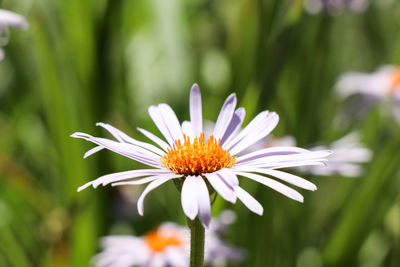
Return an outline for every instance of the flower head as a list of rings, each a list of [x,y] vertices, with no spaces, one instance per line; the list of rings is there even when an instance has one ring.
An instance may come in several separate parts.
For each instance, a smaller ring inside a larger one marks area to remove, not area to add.
[[[119,267],[143,266],[167,267],[165,266],[184,267],[189,265],[190,240],[189,233],[189,229],[171,222],[167,222],[162,224],[158,227],[142,236],[131,236],[123,235],[107,236],[102,238],[101,243],[103,251],[96,255],[92,260],[96,267],[118,266]],[[225,243],[220,237],[221,233],[221,228],[225,230],[227,225],[231,224],[235,220],[227,221],[227,217],[232,217],[232,211],[223,211],[220,216],[211,221],[210,228],[206,231],[205,248],[205,263],[214,266],[220,266],[230,262],[237,262],[243,259],[244,254],[242,250],[231,246]]]
[[[342,99],[356,94],[364,96],[365,100],[370,100],[371,103],[382,102],[386,103],[385,107],[390,109],[395,119],[400,122],[400,67],[388,65],[380,68],[376,71],[372,73],[350,72],[343,74],[339,79],[336,85],[337,91]],[[367,101],[357,109],[361,109],[368,105]]]
[[[275,179],[283,181],[308,190],[316,190],[316,185],[302,178],[277,169],[309,165],[323,165],[331,151],[311,151],[296,147],[274,147],[263,149],[249,153],[240,153],[269,134],[277,125],[279,118],[275,112],[264,111],[260,113],[244,128],[240,129],[245,116],[244,108],[236,108],[236,95],[232,94],[228,97],[222,107],[211,136],[206,142],[203,130],[201,96],[199,87],[195,84],[192,88],[190,94],[190,121],[185,121],[180,124],[173,110],[166,104],[161,104],[149,107],[149,114],[166,141],[143,129],[137,129],[158,146],[133,139],[109,124],[98,123],[115,137],[116,141],[92,136],[84,133],[74,133],[71,137],[82,138],[98,145],[86,153],[85,157],[105,148],[152,167],[148,169],[134,170],[105,175],[82,186],[77,191],[81,191],[91,185],[95,187],[110,184],[114,186],[123,185],[135,185],[149,183],[139,198],[137,203],[139,214],[143,215],[143,202],[146,195],[154,189],[172,179],[181,179],[183,183],[181,191],[181,201],[184,213],[193,220],[197,215],[204,226],[208,225],[211,218],[209,192],[208,188],[213,188],[222,198],[234,204],[238,198],[252,211],[260,215],[264,212],[259,202],[239,186],[238,176],[242,176],[263,184],[295,200],[302,202],[303,198],[301,194]]]
[[[24,30],[28,28],[28,24],[25,18],[22,16],[13,12],[1,9],[0,10],[0,60],[1,62],[4,58],[4,52],[2,48],[2,47],[8,43],[9,37],[8,27],[12,27]]]

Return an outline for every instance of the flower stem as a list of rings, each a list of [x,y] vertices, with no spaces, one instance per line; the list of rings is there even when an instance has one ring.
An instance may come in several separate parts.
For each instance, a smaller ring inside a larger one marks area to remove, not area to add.
[[[187,222],[190,229],[191,234],[190,255],[190,267],[203,267],[204,265],[204,252],[205,234],[205,230],[200,221],[197,217],[195,220],[191,220],[187,217]]]

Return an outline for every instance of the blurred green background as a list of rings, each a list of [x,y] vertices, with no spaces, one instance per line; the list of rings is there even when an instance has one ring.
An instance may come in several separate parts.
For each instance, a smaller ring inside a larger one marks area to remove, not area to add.
[[[400,266],[400,128],[392,118],[382,116],[383,107],[378,105],[362,117],[347,124],[336,125],[332,122],[343,106],[334,93],[333,87],[338,76],[348,70],[372,71],[383,64],[400,64],[400,1],[374,1],[364,13],[323,14],[311,15],[304,11],[302,1],[290,0],[67,0],[2,0],[0,7],[25,15],[31,26],[26,32],[11,30],[11,40],[5,48],[6,58],[0,65],[0,266],[88,266],[90,258],[98,251],[98,237],[112,233],[143,233],[165,220],[185,223],[178,193],[171,182],[147,197],[144,218],[137,215],[135,201],[142,188],[138,186],[120,189],[108,187],[76,193],[78,186],[103,174],[137,168],[138,164],[111,152],[103,151],[85,160],[81,156],[92,144],[68,137],[76,131],[110,137],[94,125],[97,121],[107,122],[140,140],[147,140],[136,131],[137,126],[157,132],[147,113],[148,105],[164,102],[171,105],[181,120],[188,119],[188,99],[190,86],[196,81],[202,89],[204,117],[214,121],[226,96],[232,92],[237,92],[239,105],[246,107],[247,122],[259,111],[267,109],[276,111],[280,116],[280,123],[273,133],[277,136],[292,134],[301,146],[332,141],[353,130],[359,130],[363,141],[374,153],[373,161],[365,165],[365,176],[357,178],[306,176],[319,187],[315,193],[301,191],[305,197],[305,204],[297,203],[259,184],[242,180],[241,184],[258,199],[265,209],[263,217],[253,214],[239,202],[234,206],[218,198],[213,209],[214,214],[225,208],[233,209],[239,217],[227,235],[227,241],[248,251],[247,259],[238,266],[289,266],[306,267],[329,266]]]

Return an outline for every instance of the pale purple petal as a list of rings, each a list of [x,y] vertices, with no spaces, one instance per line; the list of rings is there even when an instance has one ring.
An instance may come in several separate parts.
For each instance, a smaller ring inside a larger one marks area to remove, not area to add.
[[[165,124],[174,140],[179,140],[183,141],[184,140],[181,128],[181,126],[177,117],[175,113],[169,105],[165,104],[159,104],[158,106],[160,113],[164,120]]]
[[[114,186],[129,185],[138,185],[148,183],[153,181],[157,179],[168,178],[177,178],[182,177],[182,175],[170,174],[165,174],[163,175],[151,176],[133,180],[129,181],[112,183],[111,185],[114,187]]]
[[[165,152],[164,152],[158,148],[150,144],[144,142],[138,141],[116,128],[108,124],[102,123],[97,123],[96,125],[102,127],[108,131],[119,141],[123,143],[129,143],[146,149],[156,154],[161,156],[165,155]]]
[[[252,172],[265,174],[279,179],[294,185],[302,188],[305,189],[314,191],[318,188],[312,183],[307,180],[295,175],[288,173],[276,170],[248,167],[246,172]]]
[[[164,141],[150,132],[146,130],[141,128],[137,128],[141,133],[151,140],[163,149],[164,151],[168,151],[171,147]]]
[[[237,99],[236,101],[236,96],[233,92],[226,100],[223,106],[222,107],[216,122],[213,134],[214,136],[217,140],[222,138],[231,120],[235,110]]]
[[[192,142],[194,140],[194,136],[195,136],[193,132],[193,130],[191,122],[187,121],[183,121],[182,124],[182,131],[188,138],[189,136],[190,141]]]
[[[239,185],[239,181],[237,177],[233,171],[232,171],[228,168],[224,168],[216,172],[215,173],[221,177],[226,183],[228,185],[232,188],[233,188]]]
[[[101,150],[105,148],[102,146],[96,146],[85,153],[83,158],[86,158],[97,152],[99,152]]]
[[[282,146],[278,147],[272,147],[266,148],[252,152],[236,158],[236,164],[246,162],[257,159],[271,156],[280,155],[296,154],[300,153],[309,152],[311,151],[302,148],[291,146]]]
[[[83,133],[78,132],[71,135],[71,137],[80,138],[94,143],[100,146],[102,146],[114,152],[135,160],[144,164],[159,168],[162,166],[161,161],[159,156],[147,150],[132,144],[122,143],[107,139],[103,138],[96,137]]]
[[[253,212],[259,215],[262,215],[263,213],[263,208],[260,203],[247,192],[243,189],[241,187],[237,186],[235,189],[235,192],[237,196],[245,206],[251,210]]]
[[[228,186],[217,174],[213,173],[204,174],[211,185],[220,196],[226,200],[232,203],[235,203],[237,198],[232,188],[233,187]]]
[[[245,115],[245,109],[241,107],[242,108],[237,109],[233,115],[233,116],[222,138],[221,139],[221,145],[225,144],[224,143],[229,141],[239,129],[243,122]]]
[[[332,152],[328,150],[322,150],[320,151],[314,151],[295,154],[282,155],[278,155],[268,156],[260,158],[250,160],[245,162],[238,163],[234,166],[245,166],[261,164],[280,163],[303,161],[314,160],[326,161],[328,156],[332,154]]]
[[[290,198],[300,202],[303,202],[303,196],[299,193],[293,189],[285,185],[267,177],[251,173],[241,172],[236,172],[237,174],[251,179],[271,188],[275,190],[280,193],[281,193]]]
[[[174,139],[170,132],[169,131],[160,112],[158,107],[152,106],[150,106],[148,110],[150,116],[155,124],[162,134],[164,136],[171,147],[174,145]]]
[[[150,192],[159,186],[172,179],[177,178],[175,177],[164,177],[166,178],[161,178],[150,183],[144,190],[140,196],[138,200],[137,205],[138,211],[140,215],[143,215],[143,211],[144,209],[143,205],[144,199],[147,195]]]
[[[198,209],[197,196],[197,187],[196,176],[187,176],[184,181],[181,192],[181,201],[183,210],[186,216],[192,220],[194,220],[198,213],[199,207]]]
[[[92,185],[95,189],[98,185],[102,184],[103,186],[113,182],[121,181],[145,176],[170,174],[173,173],[169,170],[165,169],[144,169],[140,170],[133,170],[115,173],[104,175],[94,180],[89,182],[78,188],[78,192]]]
[[[229,148],[231,155],[235,155],[266,136],[275,128],[278,123],[279,119],[279,117],[276,113],[272,112],[270,112],[261,122],[252,129],[252,131],[245,136],[239,141]]]
[[[196,189],[197,194],[198,214],[199,219],[204,227],[208,227],[209,224],[211,220],[211,208],[209,194],[206,184],[201,176],[195,176],[195,180],[197,191]]]
[[[201,94],[199,86],[196,84],[194,84],[191,89],[190,96],[190,118],[194,136],[200,136],[200,134],[203,130],[202,129],[202,107]]]
[[[269,114],[269,111],[262,111],[264,112],[260,112],[257,116],[252,119],[250,123],[233,138],[228,141],[230,142],[225,142],[223,146],[221,146],[225,149],[229,149],[239,142],[241,140],[251,133],[261,122],[266,119],[268,114]]]
[[[123,143],[118,142],[104,138],[94,137],[90,135],[82,133],[75,133],[70,137],[81,138],[94,143],[100,146],[102,146],[114,152],[142,163],[151,166],[158,168],[162,167],[161,161],[161,157],[147,150],[137,146],[131,144]]]

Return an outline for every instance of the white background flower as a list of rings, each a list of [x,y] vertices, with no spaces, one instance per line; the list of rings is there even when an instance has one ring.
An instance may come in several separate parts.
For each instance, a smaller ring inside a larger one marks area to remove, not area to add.
[[[180,226],[174,223],[168,222],[160,225],[157,229],[139,237],[135,236],[119,235],[102,237],[101,244],[103,251],[93,257],[92,262],[96,267],[129,267],[133,266],[154,267],[164,267],[168,266],[179,267],[185,267],[189,266],[190,241],[190,232],[188,228]],[[243,251],[237,248],[231,246],[222,241],[220,235],[224,233],[228,225],[232,224],[235,220],[235,214],[231,211],[222,211],[220,215],[212,220],[209,228],[205,233],[205,263],[214,266],[224,266],[229,262],[237,262],[243,259],[244,255]]]

